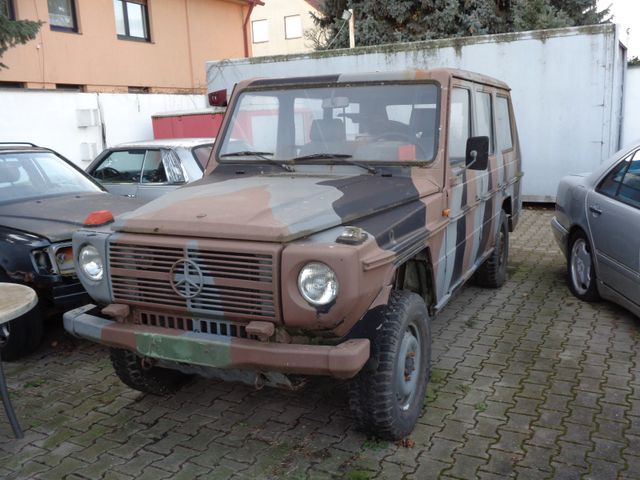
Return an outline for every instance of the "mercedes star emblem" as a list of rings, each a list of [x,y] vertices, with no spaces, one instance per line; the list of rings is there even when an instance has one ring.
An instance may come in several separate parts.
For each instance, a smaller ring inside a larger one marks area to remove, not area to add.
[[[170,283],[172,288],[176,294],[183,298],[188,299],[196,297],[202,291],[204,284],[204,278],[201,270],[197,264],[193,261],[188,259],[180,259],[173,264],[170,270]]]

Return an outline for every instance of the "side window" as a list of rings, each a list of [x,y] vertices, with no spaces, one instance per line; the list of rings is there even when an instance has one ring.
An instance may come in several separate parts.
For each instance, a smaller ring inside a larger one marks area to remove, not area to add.
[[[463,162],[465,158],[467,139],[471,136],[470,95],[470,90],[459,88],[453,88],[451,96],[449,134],[449,158],[451,163],[456,163]]]
[[[113,183],[139,183],[143,162],[145,155],[145,150],[126,150],[124,151],[115,151],[108,155],[98,166],[91,175],[102,181]]]
[[[640,151],[635,153],[635,154],[622,180],[622,184],[618,195],[621,200],[637,208],[640,208]]]
[[[491,98],[491,94],[486,92],[476,92],[476,113],[477,127],[475,135],[480,136],[487,136],[489,139],[489,154],[494,154],[493,114]]]
[[[510,150],[513,146],[511,121],[509,112],[508,99],[502,96],[496,96],[496,119],[499,149],[502,151]]]
[[[144,163],[142,175],[142,183],[163,183],[167,182],[167,178],[164,165],[162,161],[162,155],[160,150],[147,150],[144,160]]]
[[[603,194],[621,201],[640,209],[640,150],[632,153],[626,157],[613,168],[597,187],[597,191]]]

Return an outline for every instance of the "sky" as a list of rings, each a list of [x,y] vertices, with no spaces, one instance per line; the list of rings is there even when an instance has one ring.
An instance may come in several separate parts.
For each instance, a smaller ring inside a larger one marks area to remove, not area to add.
[[[629,59],[635,56],[640,57],[640,0],[598,0],[598,8],[603,9],[610,5],[613,16],[613,22],[621,25],[620,38],[623,43],[627,46],[628,50],[627,55]]]

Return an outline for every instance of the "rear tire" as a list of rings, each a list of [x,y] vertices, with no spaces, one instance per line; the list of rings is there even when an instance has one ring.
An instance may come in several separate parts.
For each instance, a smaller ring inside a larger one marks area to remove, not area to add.
[[[162,396],[170,394],[178,390],[189,378],[189,376],[178,371],[159,367],[145,367],[142,363],[142,358],[130,351],[124,349],[110,348],[110,356],[113,367],[117,375],[123,383],[132,388],[141,392]]]
[[[478,285],[490,288],[499,288],[505,283],[507,275],[507,269],[509,246],[509,233],[507,216],[503,209],[501,211],[499,221],[499,226],[493,250],[489,257],[483,263],[478,269],[475,274],[475,280]]]
[[[429,376],[431,360],[431,339],[429,317],[425,303],[419,295],[406,291],[393,291],[390,296],[388,305],[371,311],[368,319],[363,319],[370,324],[371,359],[361,372],[351,381],[349,388],[350,406],[356,427],[364,432],[388,440],[396,440],[404,438],[411,433],[422,411]]]
[[[585,234],[580,230],[571,235],[569,242],[567,267],[568,283],[569,288],[573,295],[582,301],[593,302],[598,301],[600,298],[597,288],[596,276],[591,248],[588,240]]]

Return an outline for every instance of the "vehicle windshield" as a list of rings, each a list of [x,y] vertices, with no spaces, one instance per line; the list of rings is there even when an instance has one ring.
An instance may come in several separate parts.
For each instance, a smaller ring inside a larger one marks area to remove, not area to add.
[[[340,163],[346,160],[381,163],[429,161],[435,157],[438,126],[438,87],[431,83],[385,83],[373,85],[368,84],[306,88],[296,88],[244,91],[239,96],[232,114],[230,126],[226,129],[218,155],[221,161],[263,161],[266,155],[273,161],[290,161],[294,163]],[[255,151],[260,155],[250,155]]]
[[[99,192],[102,190],[84,175],[55,154],[48,152],[32,152],[6,153],[2,152],[0,156],[0,202],[6,202],[46,196],[79,193]]]

